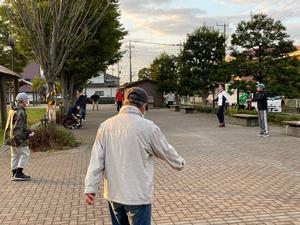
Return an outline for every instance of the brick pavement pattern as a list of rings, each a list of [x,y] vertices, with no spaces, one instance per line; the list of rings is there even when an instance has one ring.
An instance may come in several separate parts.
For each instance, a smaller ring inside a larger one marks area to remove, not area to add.
[[[156,164],[156,187],[153,210],[153,225],[160,225],[218,225],[252,225],[256,224],[261,225],[300,225],[300,139],[283,135],[279,127],[272,127],[271,137],[264,139],[256,136],[258,129],[229,125],[223,129],[217,128],[216,116],[204,114],[196,114],[190,115],[153,109],[146,116],[154,121],[160,126],[170,142],[187,161],[185,170],[181,172],[174,171],[165,163],[158,160]],[[97,112],[88,111],[88,120],[83,128],[74,132],[84,141],[84,145],[76,149],[58,152],[38,153],[32,154],[30,164],[25,172],[33,176],[33,180],[29,182],[10,182],[9,153],[0,155],[0,225],[106,225],[111,224],[106,201],[102,199],[101,187],[98,192],[95,207],[85,206],[83,193],[85,173],[89,162],[90,151],[99,123],[115,113],[111,106],[101,106],[101,110]]]

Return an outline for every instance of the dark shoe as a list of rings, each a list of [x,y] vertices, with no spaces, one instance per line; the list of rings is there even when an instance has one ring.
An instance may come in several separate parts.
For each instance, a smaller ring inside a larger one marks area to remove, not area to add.
[[[220,127],[225,127],[225,123],[223,123],[218,126]]]
[[[16,172],[16,173],[12,179],[14,181],[27,181],[31,179],[31,177],[24,174],[23,172],[23,168],[18,168]]]
[[[17,169],[13,169],[15,170],[12,170],[12,175],[11,180],[13,180],[13,178],[15,175],[17,171]]]

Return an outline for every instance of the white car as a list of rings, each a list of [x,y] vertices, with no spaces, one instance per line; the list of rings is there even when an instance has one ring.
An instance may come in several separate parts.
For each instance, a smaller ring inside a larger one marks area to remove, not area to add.
[[[275,96],[277,97],[268,97],[268,111],[271,112],[282,112],[282,109],[281,104],[282,100],[280,96]]]

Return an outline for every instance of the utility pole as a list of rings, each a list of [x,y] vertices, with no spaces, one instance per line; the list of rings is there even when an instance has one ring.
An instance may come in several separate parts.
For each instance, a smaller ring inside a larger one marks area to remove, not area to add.
[[[117,64],[117,68],[118,72],[117,70],[117,75],[119,79],[118,80],[118,84],[120,84],[120,71],[121,73],[120,69],[120,65],[119,60]]]
[[[224,31],[224,36],[226,39],[227,31],[227,27],[229,27],[229,24],[223,23],[225,24],[216,24],[217,27],[223,27]]]
[[[132,80],[132,48],[133,48],[131,40],[129,42],[129,56],[130,68],[130,72],[129,77],[130,75],[129,79],[130,78],[129,80],[131,84]]]

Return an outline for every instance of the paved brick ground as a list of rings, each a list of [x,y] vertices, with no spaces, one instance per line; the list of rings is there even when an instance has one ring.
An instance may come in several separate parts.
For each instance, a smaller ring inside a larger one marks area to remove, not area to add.
[[[156,122],[166,134],[169,140],[185,158],[187,162],[187,168],[181,172],[174,171],[165,164],[157,160],[156,181],[156,190],[154,199],[153,224],[159,225],[220,224],[250,225],[254,224],[265,225],[273,224],[292,225],[300,224],[300,139],[282,135],[280,129],[272,126],[271,138],[265,139],[256,137],[257,129],[229,125],[224,129],[217,128],[215,117],[211,115],[201,114],[188,115],[162,110],[152,110],[147,116]],[[31,154],[31,164],[26,171],[35,178],[31,182],[19,183],[10,181],[9,157],[8,153],[0,155],[0,225],[8,225],[26,224],[35,225],[102,225],[111,224],[105,200],[100,197],[100,189],[95,207],[87,207],[83,201],[83,186],[86,169],[89,161],[90,149],[99,123],[113,114],[111,107],[102,107],[101,112],[90,112],[86,126],[76,132],[84,141],[85,145],[70,151]]]

